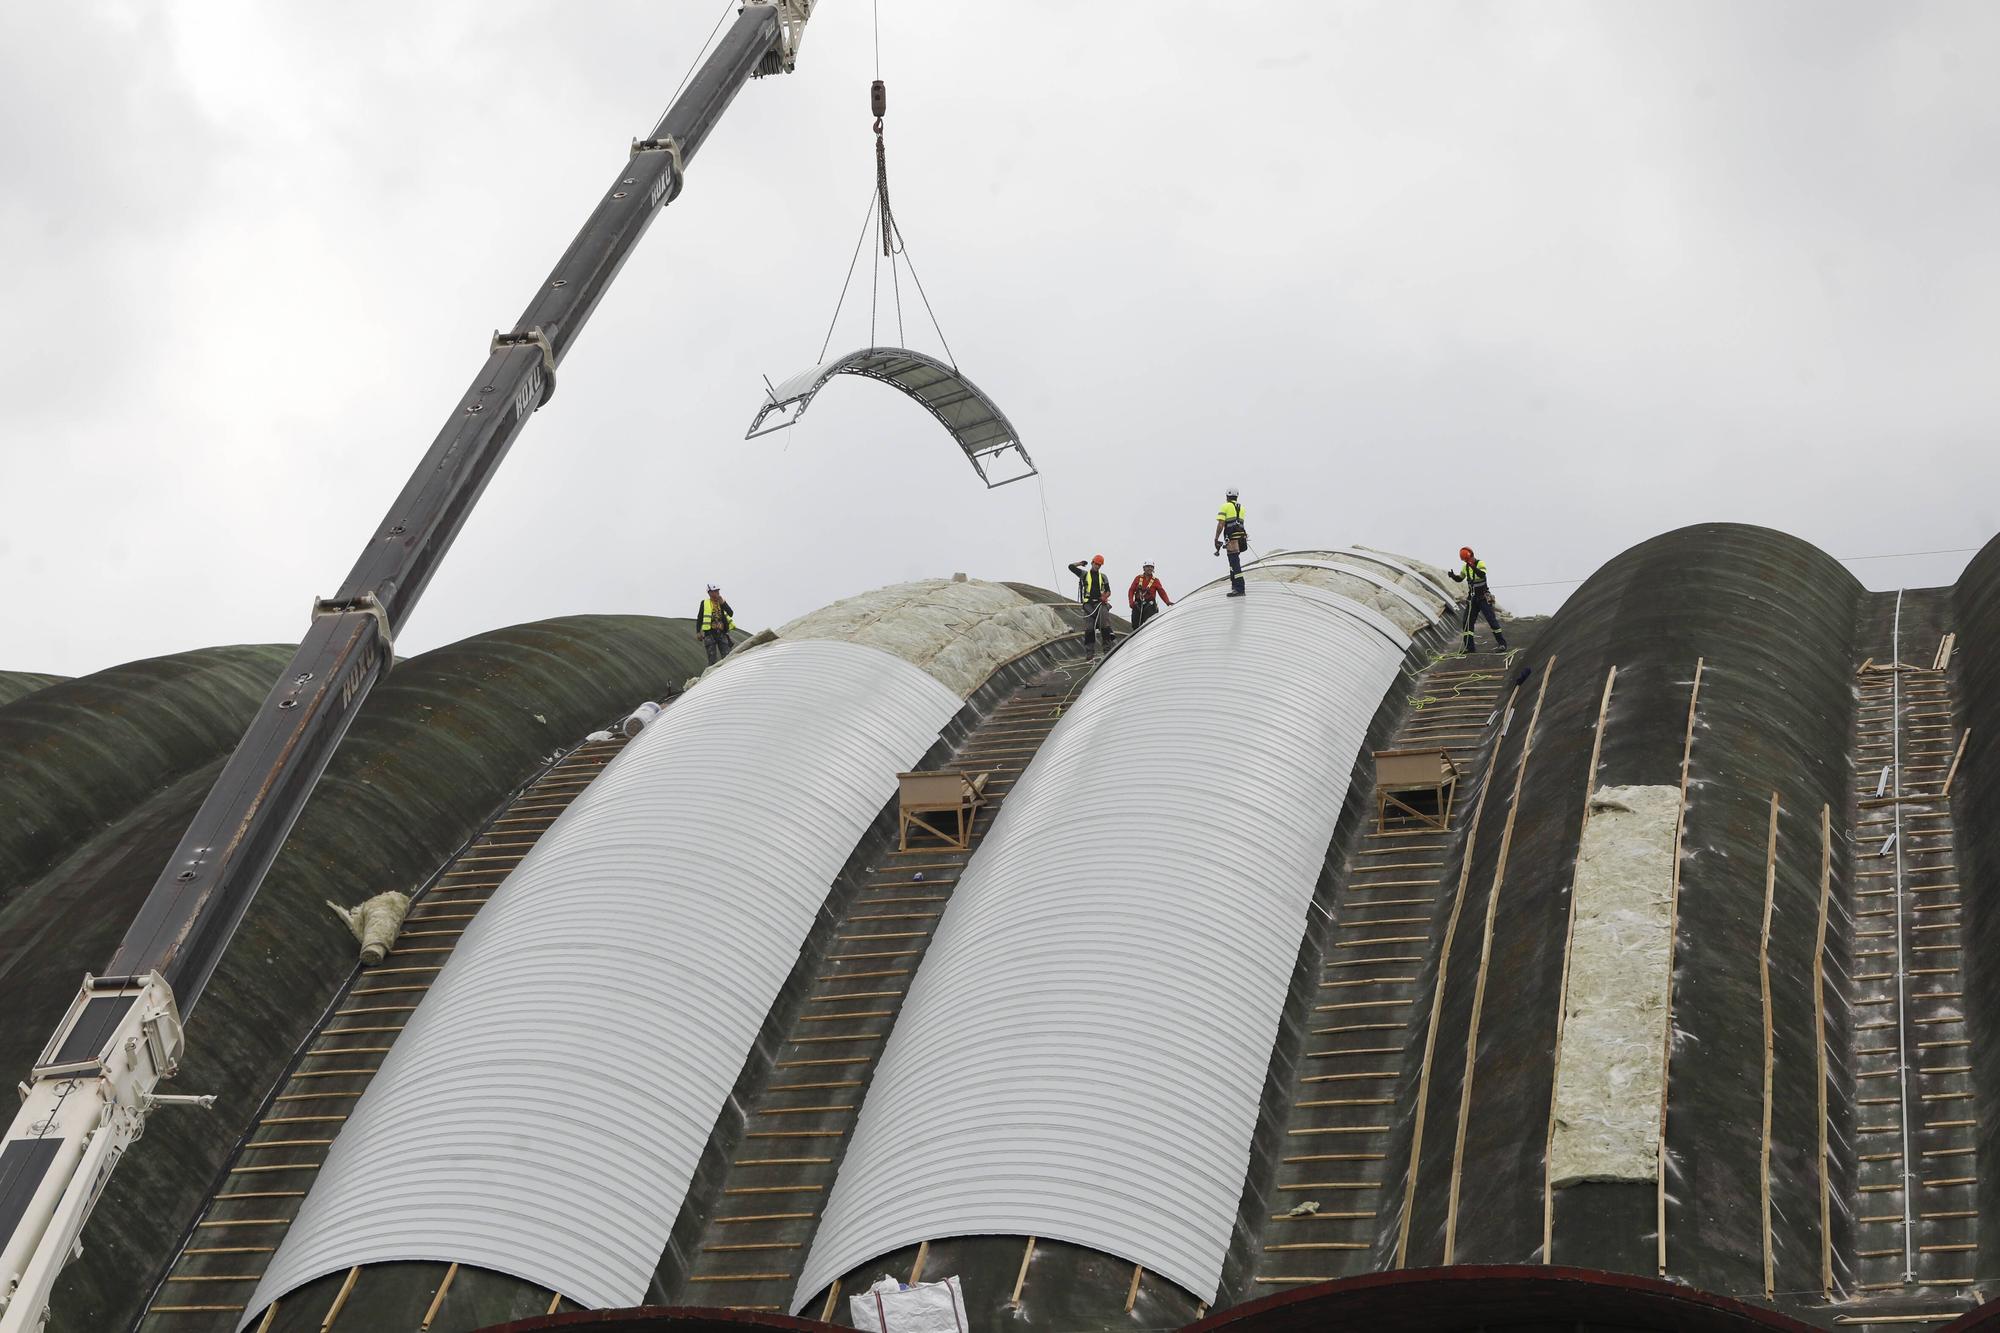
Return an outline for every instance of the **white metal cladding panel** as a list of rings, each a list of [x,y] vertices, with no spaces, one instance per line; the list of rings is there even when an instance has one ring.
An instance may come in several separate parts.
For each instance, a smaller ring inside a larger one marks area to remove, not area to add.
[[[482,909],[355,1109],[248,1308],[252,1314],[304,1281],[357,1264],[401,1260],[454,1261],[509,1273],[595,1308],[641,1302],[700,1154],[835,877],[863,831],[961,705],[958,697],[917,668],[877,649],[830,640],[761,647],[700,684],[630,744],[560,818]]]
[[[1035,756],[960,880],[885,1049],[792,1304],[796,1312],[837,1276],[917,1241],[973,1234],[1035,1235],[1090,1246],[1156,1272],[1212,1301],[1242,1191],[1263,1085],[1314,889],[1366,730],[1399,668],[1410,639],[1346,599],[1304,584],[1238,600],[1213,589],[1195,593],[1113,654]]]
[[[1283,548],[1265,553],[1269,556],[1292,555],[1332,555],[1357,559],[1394,571],[1436,593],[1448,601],[1457,600],[1440,576],[1426,566],[1409,558],[1360,546],[1321,548]]]
[[[1444,619],[1445,609],[1434,597],[1425,597],[1403,584],[1370,570],[1357,560],[1323,553],[1287,553],[1258,559],[1244,565],[1245,569],[1265,569],[1291,567],[1321,569],[1351,577],[1386,591],[1431,621]],[[1310,558],[1316,554],[1324,558]]]

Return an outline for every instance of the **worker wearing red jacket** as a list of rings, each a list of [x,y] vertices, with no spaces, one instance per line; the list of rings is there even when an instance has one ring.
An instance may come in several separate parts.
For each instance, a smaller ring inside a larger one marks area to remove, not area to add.
[[[1142,571],[1132,582],[1128,590],[1128,605],[1134,634],[1159,611],[1159,602],[1171,606],[1172,602],[1163,585],[1154,575],[1154,563],[1146,562]]]

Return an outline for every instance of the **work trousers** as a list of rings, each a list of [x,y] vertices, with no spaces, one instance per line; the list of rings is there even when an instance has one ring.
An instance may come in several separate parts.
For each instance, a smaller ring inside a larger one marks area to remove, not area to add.
[[[1505,639],[1497,620],[1490,597],[1482,592],[1470,594],[1466,602],[1462,629],[1468,652],[1476,641],[1475,628],[1478,617],[1482,616],[1500,646],[1505,647]]]
[[[710,631],[701,635],[708,662],[711,666],[728,655],[733,649],[733,641],[728,631]]]
[[[1101,634],[1108,653],[1115,638],[1115,628],[1109,603],[1099,602],[1093,606],[1081,608],[1084,619],[1083,641],[1087,651],[1094,653],[1097,636]]]
[[[1245,591],[1245,584],[1242,573],[1241,550],[1246,541],[1242,534],[1226,534],[1224,540],[1224,549],[1227,555],[1231,576],[1231,590],[1240,593]]]
[[[1132,632],[1136,633],[1145,623],[1158,613],[1159,609],[1156,600],[1140,600],[1132,609],[1130,616]]]

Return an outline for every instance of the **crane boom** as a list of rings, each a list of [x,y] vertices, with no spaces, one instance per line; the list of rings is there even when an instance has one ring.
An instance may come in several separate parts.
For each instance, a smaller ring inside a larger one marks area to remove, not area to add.
[[[510,332],[494,334],[485,362],[334,596],[315,601],[310,631],[246,731],[122,940],[104,976],[88,976],[23,1088],[23,1103],[0,1145],[0,1333],[24,1333],[43,1322],[59,1269],[80,1249],[80,1232],[112,1170],[155,1105],[203,1100],[155,1094],[154,1087],[177,1070],[189,1015],[296,819],[368,693],[391,666],[396,635],[528,417],[553,396],[558,367],[655,215],[682,190],[685,169],[741,88],[754,76],[790,71],[814,0],[749,3],[648,136],[632,143],[628,161]]]

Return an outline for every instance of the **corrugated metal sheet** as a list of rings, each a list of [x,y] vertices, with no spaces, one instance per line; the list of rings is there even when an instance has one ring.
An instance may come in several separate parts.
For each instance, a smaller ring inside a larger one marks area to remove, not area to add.
[[[1328,570],[1362,581],[1388,592],[1429,621],[1436,622],[1443,618],[1445,609],[1434,596],[1427,596],[1413,591],[1404,583],[1385,577],[1369,569],[1356,558],[1317,552],[1305,552],[1266,556],[1246,564],[1245,569],[1292,567]]]
[[[835,375],[848,374],[871,378],[893,386],[923,405],[952,435],[989,487],[1035,474],[1035,468],[1014,428],[996,403],[951,364],[908,349],[884,346],[863,348],[797,373],[769,392],[746,433],[746,439],[796,423],[815,396]],[[1011,449],[1019,455],[1021,470],[998,482],[989,476],[984,462]],[[772,415],[790,411],[790,418],[768,429],[763,424]]]
[[[701,684],[640,735],[558,821],[482,910],[341,1133],[318,1180],[247,1308],[254,1313],[306,1280],[356,1264],[425,1258],[497,1269],[596,1307],[637,1304],[643,1297],[694,1168],[729,1092],[837,872],[895,787],[895,774],[921,758],[961,701],[919,669],[874,648],[819,640],[762,647]]]
[[[845,598],[790,621],[776,632],[781,640],[832,638],[881,648],[923,669],[964,698],[984,684],[998,667],[1055,639],[1075,636],[1076,628],[1055,605],[1033,599],[1014,586],[975,579],[926,579],[891,585]]]
[[[1410,558],[1361,546],[1321,548],[1280,548],[1267,552],[1266,556],[1289,555],[1335,555],[1358,559],[1405,576],[1408,583],[1417,585],[1434,592],[1447,601],[1456,600],[1456,596],[1448,586],[1442,573],[1433,567]]]
[[[1293,583],[1245,600],[1197,591],[1111,657],[1033,760],[959,882],[882,1058],[793,1302],[798,1310],[834,1278],[905,1244],[968,1233],[1030,1235],[1082,1244],[1145,1266],[1204,1298],[1214,1298],[1244,1180],[1263,1082],[1315,885],[1365,732],[1411,641],[1378,615],[1317,587]]]

